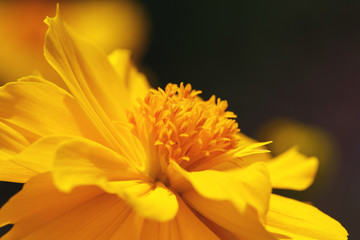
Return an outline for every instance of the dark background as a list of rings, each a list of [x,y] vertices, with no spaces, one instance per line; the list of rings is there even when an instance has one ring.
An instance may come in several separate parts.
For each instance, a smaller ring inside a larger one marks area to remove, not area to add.
[[[244,1],[236,0],[218,1],[214,0],[202,1],[143,1],[152,19],[152,35],[149,49],[142,64],[149,68],[162,88],[169,82],[179,83],[183,82],[192,84],[194,88],[203,90],[203,97],[208,98],[213,94],[229,101],[229,109],[237,114],[240,128],[249,135],[255,137],[259,127],[270,119],[281,116],[322,127],[331,133],[339,144],[341,159],[335,178],[327,190],[313,198],[299,196],[301,200],[311,201],[323,211],[338,220],[348,230],[350,239],[360,239],[359,217],[360,211],[360,126],[360,1],[308,0],[258,0]]]
[[[360,1],[310,0],[262,0],[192,1],[188,0],[178,1],[155,0],[157,1],[141,1],[145,7],[151,20],[151,34],[149,48],[141,64],[142,68],[154,84],[163,87],[169,82],[178,83],[191,83],[194,88],[201,90],[205,99],[213,94],[229,101],[229,109],[237,114],[240,128],[249,135],[255,137],[259,127],[270,119],[281,116],[288,117],[306,123],[316,125],[328,130],[337,140],[340,148],[341,162],[331,186],[325,191],[313,198],[299,196],[299,199],[313,202],[315,206],[336,219],[348,230],[351,239],[360,239],[360,233],[358,217],[360,213],[360,193],[358,185],[360,181],[360,104]],[[13,184],[1,184],[1,197],[3,203],[20,186]]]

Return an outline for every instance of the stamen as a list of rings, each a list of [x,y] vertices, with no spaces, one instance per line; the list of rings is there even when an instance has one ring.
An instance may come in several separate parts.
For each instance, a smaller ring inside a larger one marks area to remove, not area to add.
[[[144,100],[140,101],[140,107],[129,114],[129,121],[135,126],[132,131],[141,139],[149,141],[145,143],[148,149],[152,149],[153,158],[159,160],[161,168],[171,160],[176,162],[185,169],[190,168],[193,164],[197,165],[232,149],[236,148],[239,141],[239,136],[235,133],[239,132],[238,125],[234,119],[237,115],[226,110],[228,106],[227,102],[213,96],[208,101],[204,101],[198,95],[202,92],[193,90],[190,84],[185,85],[181,82],[180,86],[173,84],[168,84],[165,89],[151,90]]]

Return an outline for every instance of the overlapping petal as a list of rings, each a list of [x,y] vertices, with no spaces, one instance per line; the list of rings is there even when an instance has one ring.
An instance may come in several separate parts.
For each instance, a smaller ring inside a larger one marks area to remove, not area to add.
[[[0,226],[10,223],[15,223],[13,229],[1,239],[7,240],[14,239],[64,239],[119,239],[119,237],[127,239],[136,239],[140,232],[136,229],[139,222],[139,218],[131,208],[131,207],[115,195],[107,194],[97,187],[91,186],[83,186],[76,189],[69,194],[61,193],[53,184],[52,177],[46,172],[35,177],[25,184],[23,190],[13,197],[0,211]]]
[[[31,169],[29,169],[14,162],[10,161],[6,158],[7,157],[2,155],[0,158],[0,169],[2,169],[2,171],[0,171],[0,177],[1,181],[16,182],[21,183],[25,182],[33,176],[37,174],[37,172]]]
[[[18,154],[10,154],[6,156],[2,155],[4,157],[0,159],[0,164],[1,168],[0,175],[0,180],[4,181],[21,182],[25,182],[37,174],[44,172],[50,171],[52,168],[54,156],[55,153],[59,144],[63,142],[74,137],[68,136],[49,136],[47,137],[43,137],[33,143],[26,148]]]
[[[237,239],[257,240],[261,239],[268,240],[275,240],[272,234],[269,233],[264,227],[260,220],[257,212],[254,208],[249,205],[245,206],[241,213],[230,201],[221,201],[209,199],[205,198],[198,193],[194,190],[186,192],[182,194],[183,200],[187,203],[193,208],[205,217],[228,231],[234,235]]]
[[[315,157],[307,157],[299,152],[296,147],[292,148],[278,156],[272,158],[270,153],[263,147],[264,144],[256,141],[248,137],[244,134],[239,134],[244,142],[244,145],[249,145],[243,149],[245,150],[238,151],[237,156],[241,157],[241,160],[234,158],[234,155],[226,153],[224,156],[219,156],[216,158],[224,158],[224,163],[215,166],[213,169],[223,171],[239,167],[244,167],[257,162],[265,162],[269,170],[272,186],[273,188],[299,190],[304,190],[310,186],[313,182],[318,168],[318,159]],[[246,154],[248,149],[250,154]],[[216,159],[211,160],[216,162]]]
[[[0,172],[0,181],[20,182],[24,182],[36,173],[36,172],[23,166],[21,166],[9,160],[12,156],[23,150],[29,143],[27,139],[21,134],[17,131],[8,126],[0,121],[0,169],[3,169]]]
[[[181,240],[185,239],[188,240],[220,240],[206,225],[201,222],[198,218],[189,208],[179,196],[178,198],[179,206],[179,210],[175,218],[167,222],[159,222],[151,220],[145,220],[143,224],[141,235],[142,240]]]
[[[176,180],[177,182],[179,178],[178,175],[180,175],[189,182],[196,191],[205,198],[221,201],[229,201],[233,203],[235,207],[241,211],[246,208],[249,204],[257,210],[260,217],[264,217],[267,211],[267,207],[271,191],[271,187],[267,170],[265,164],[259,163],[254,164],[246,168],[233,170],[225,172],[210,170],[195,172],[188,172],[172,161],[169,167],[170,184],[176,189],[179,188],[172,179],[178,178]],[[184,189],[179,189],[178,192],[187,191]]]
[[[58,149],[54,158],[54,166],[53,170],[54,180],[59,189],[66,192],[70,192],[75,187],[80,185],[101,184],[109,181],[134,180],[146,179],[128,160],[112,150],[94,142],[84,139],[75,139],[63,143]]]
[[[117,128],[112,121],[122,122],[126,122],[126,110],[129,106],[130,97],[129,92],[124,80],[119,78],[119,76],[105,55],[70,29],[62,20],[57,10],[57,15],[53,18],[47,18],[45,21],[49,27],[46,35],[44,51],[45,57],[52,67],[59,73],[78,103],[98,129],[113,149],[135,162],[139,161],[140,158],[135,144],[131,144],[134,138],[129,128]],[[143,165],[140,161],[139,165]]]
[[[118,181],[116,182],[111,182],[102,185],[102,188],[106,190],[107,192],[117,194],[121,198],[126,200],[141,216],[158,221],[163,222],[173,219],[176,215],[178,211],[178,202],[174,193],[164,185],[159,182],[155,183],[140,181]]]
[[[171,162],[168,171],[171,186],[176,190],[181,193],[187,203],[206,217],[213,221],[217,224],[231,232],[237,236],[248,239],[272,239],[271,235],[265,231],[261,223],[264,219],[267,212],[268,203],[271,191],[271,186],[265,163],[257,163],[245,168],[224,172],[209,170],[194,172],[188,172],[183,169],[174,162]],[[193,188],[188,188],[190,184]]]
[[[0,180],[5,181],[24,182],[39,171],[38,165],[50,165],[52,159],[44,159],[51,150],[50,145],[54,145],[56,142],[40,142],[46,145],[39,149],[40,144],[35,143],[35,152],[32,144],[43,137],[56,135],[67,136],[82,136],[102,143],[106,145],[106,143],[95,127],[88,119],[81,109],[71,96],[65,91],[53,84],[36,76],[30,76],[13,83],[9,83],[0,88],[0,163]],[[16,156],[21,152],[21,157],[22,161]],[[41,149],[40,153],[36,151]],[[31,165],[30,163],[37,165],[38,166]],[[26,150],[30,147],[30,151]],[[27,161],[23,161],[26,157]]]
[[[338,240],[342,240],[347,239],[348,232],[342,227],[340,223],[323,213],[313,206],[291,199],[272,194],[271,198],[269,211],[267,217],[267,230],[277,234],[278,239],[309,239],[313,240],[317,239]]]
[[[47,60],[55,70],[59,73],[71,92],[82,107],[91,115],[95,114],[102,118],[105,113],[110,119],[119,121],[125,119],[126,102],[129,94],[105,55],[85,40],[81,38],[66,25],[62,20],[58,10],[55,18],[48,18],[44,21],[49,27],[46,35],[44,51]]]
[[[54,162],[53,172],[55,184],[59,189],[65,192],[69,192],[77,186],[88,185],[95,185],[100,187],[105,191],[109,193],[116,194],[121,198],[125,200],[136,210],[143,216],[161,221],[165,221],[171,219],[176,215],[178,208],[178,204],[175,195],[161,183],[153,183],[153,180],[139,171],[132,163],[117,153],[94,142],[84,139],[78,140],[71,140],[62,144],[57,150]]]
[[[24,149],[30,144],[26,137],[14,129],[7,125],[1,122],[0,123],[0,156],[3,158],[9,156],[11,156],[23,150]]]
[[[88,119],[81,109],[71,96],[67,92],[53,84],[35,76],[31,76],[22,79],[17,82],[8,83],[0,88],[0,121],[12,128],[16,130],[24,136],[31,142],[42,136],[55,135],[68,135],[83,136],[95,140],[101,140],[100,136],[93,124]]]

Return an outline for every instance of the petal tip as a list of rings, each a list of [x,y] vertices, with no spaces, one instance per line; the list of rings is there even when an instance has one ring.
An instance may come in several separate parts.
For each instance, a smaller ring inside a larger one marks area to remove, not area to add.
[[[51,25],[51,20],[58,18],[60,18],[61,14],[60,13],[60,5],[58,2],[56,5],[56,10],[55,17],[51,17],[47,16],[44,20],[44,23],[49,26]]]

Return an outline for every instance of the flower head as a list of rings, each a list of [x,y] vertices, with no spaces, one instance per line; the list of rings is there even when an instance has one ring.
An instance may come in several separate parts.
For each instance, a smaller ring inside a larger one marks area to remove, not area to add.
[[[207,101],[202,100],[198,97],[199,91],[192,90],[191,85],[182,85],[168,84],[164,90],[151,90],[144,100],[140,100],[140,106],[134,109],[129,115],[129,122],[133,124],[133,133],[142,141],[153,161],[151,165],[155,166],[159,165],[157,169],[165,173],[169,163],[173,161],[184,169],[191,170],[202,168],[207,169],[212,165],[217,163],[212,160],[224,153],[239,147],[240,137],[235,133],[239,132],[238,125],[232,118],[236,117],[233,113],[226,111],[227,105],[226,101],[216,100],[214,96]],[[149,175],[156,176],[157,171]]]
[[[129,52],[122,50],[115,51],[108,58],[68,28],[58,15],[54,18],[48,18],[46,22],[49,26],[44,49],[46,59],[61,76],[69,89],[70,93],[39,77],[28,77],[2,87],[0,91],[0,119],[1,135],[0,162],[1,166],[0,179],[4,181],[25,182],[25,187],[0,210],[0,225],[14,224],[13,228],[3,239],[48,239],[50,234],[53,239],[277,239],[346,239],[346,230],[336,221],[308,204],[271,194],[272,188],[304,189],[311,184],[317,167],[317,158],[307,158],[294,149],[272,159],[263,146],[268,143],[259,143],[240,133],[233,113],[226,111],[228,102],[212,97],[206,101],[199,97],[200,92],[192,89],[190,85],[168,84],[165,89],[150,89],[144,75],[138,72],[129,59]]]

